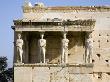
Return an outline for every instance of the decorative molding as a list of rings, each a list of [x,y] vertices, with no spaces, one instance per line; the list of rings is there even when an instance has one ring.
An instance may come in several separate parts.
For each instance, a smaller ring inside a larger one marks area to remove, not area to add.
[[[37,13],[43,12],[41,13],[46,12],[78,12],[82,11],[87,12],[106,12],[110,11],[110,6],[66,6],[62,7],[64,6],[60,7],[37,7],[33,6],[35,7],[23,7],[23,11],[24,13],[35,12],[39,12]]]
[[[78,25],[83,26],[95,26],[95,22],[97,22],[93,19],[81,20],[82,19],[76,20],[68,20],[70,19],[66,20],[62,21],[63,20],[59,21],[53,21],[53,18],[51,21],[47,21],[41,20],[43,21],[38,21],[26,20],[28,21],[20,20],[16,20],[12,21],[14,22],[14,25],[23,25],[21,26],[30,25],[36,26],[41,25],[45,25],[43,26],[47,25],[60,26],[67,26],[76,25],[80,26]]]
[[[21,26],[16,26],[15,31],[55,31],[53,32],[58,31],[64,31],[64,28],[65,27],[57,26],[52,26],[51,28],[46,26],[42,28],[43,27],[38,26],[40,27],[34,26],[36,27],[33,26],[29,27],[31,26],[25,27],[26,26],[22,27],[23,26],[19,27]],[[86,26],[69,26],[65,28],[66,31],[89,31],[89,32],[93,31],[94,27]]]

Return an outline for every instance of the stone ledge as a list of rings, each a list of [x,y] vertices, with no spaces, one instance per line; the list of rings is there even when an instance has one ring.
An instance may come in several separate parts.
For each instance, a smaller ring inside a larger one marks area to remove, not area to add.
[[[66,74],[92,74],[93,72],[93,64],[88,65],[84,64],[58,64],[60,65],[54,64],[15,64],[14,66],[14,70],[20,71],[22,73],[27,70],[31,70],[26,72],[28,72],[32,71],[30,72],[35,71],[37,74],[37,72],[43,74],[41,73],[47,72],[45,73],[49,72],[50,74],[55,72],[58,73],[62,72],[66,72]]]
[[[64,31],[64,28],[65,27],[58,26],[54,26],[51,28],[48,27],[46,28],[47,27],[43,28],[40,27],[36,28],[37,27],[28,28],[29,26],[27,28],[25,27],[21,28],[21,27],[12,28],[16,31]],[[86,27],[84,26],[80,27],[82,26],[70,26],[67,28],[65,28],[66,31],[93,31],[94,28],[93,27],[87,26]]]
[[[22,63],[18,64],[20,63],[16,63],[15,62],[14,67],[82,67],[93,68],[93,64],[92,63],[88,64],[45,64],[41,63],[31,64],[24,64]]]

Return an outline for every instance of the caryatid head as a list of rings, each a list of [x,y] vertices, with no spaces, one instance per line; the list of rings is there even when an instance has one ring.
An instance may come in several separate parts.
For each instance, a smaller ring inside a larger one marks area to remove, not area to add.
[[[18,33],[18,39],[22,38],[21,37],[21,33]]]
[[[41,37],[42,40],[44,36],[44,35],[43,31],[40,35]]]
[[[87,34],[87,38],[92,38],[92,32],[88,32]]]
[[[63,38],[66,39],[66,37],[67,33],[65,31],[63,34]]]

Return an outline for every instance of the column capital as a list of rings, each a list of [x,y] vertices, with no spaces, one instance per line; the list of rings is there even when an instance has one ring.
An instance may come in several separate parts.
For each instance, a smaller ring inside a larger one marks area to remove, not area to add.
[[[18,31],[15,33],[20,34],[22,33],[22,31]]]
[[[62,31],[62,34],[67,34],[69,32],[67,31]]]
[[[45,33],[45,31],[38,31],[41,33]]]

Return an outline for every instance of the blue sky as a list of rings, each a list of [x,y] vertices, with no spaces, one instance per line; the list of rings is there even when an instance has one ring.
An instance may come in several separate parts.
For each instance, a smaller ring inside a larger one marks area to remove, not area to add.
[[[11,27],[13,24],[13,19],[21,18],[22,16],[22,10],[21,6],[23,5],[24,0],[1,0],[0,5],[0,56],[7,56],[9,65],[9,67],[12,66],[13,58],[13,29],[12,31]],[[96,5],[98,6],[101,5],[99,6],[104,5],[110,5],[110,0],[31,0],[29,1],[33,4],[37,2],[42,2],[47,6],[91,6],[94,5],[92,6]]]

